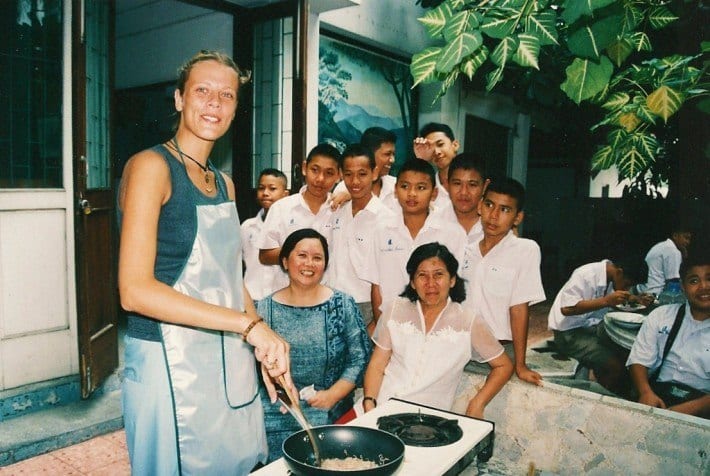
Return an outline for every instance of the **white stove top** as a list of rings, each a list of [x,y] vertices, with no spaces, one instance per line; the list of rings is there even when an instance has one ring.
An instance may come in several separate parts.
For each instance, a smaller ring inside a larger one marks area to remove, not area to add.
[[[448,445],[436,447],[418,447],[406,445],[404,459],[401,465],[394,474],[400,476],[431,476],[444,474],[460,460],[469,454],[473,448],[493,432],[494,427],[493,423],[427,407],[396,399],[392,399],[347,424],[350,425],[377,428],[377,419],[381,416],[402,413],[419,413],[433,415],[449,419],[456,419],[463,432],[463,437],[456,442]],[[285,460],[281,458],[251,474],[261,476],[283,476],[288,474],[288,470]]]

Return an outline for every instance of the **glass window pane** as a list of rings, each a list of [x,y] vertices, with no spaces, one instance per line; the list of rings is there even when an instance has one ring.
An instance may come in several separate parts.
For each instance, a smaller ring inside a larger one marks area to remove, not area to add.
[[[62,0],[13,0],[0,2],[0,80],[0,109],[6,113],[0,120],[0,153],[9,159],[6,169],[0,173],[0,188],[62,188],[62,132],[61,128],[63,39],[62,32]]]

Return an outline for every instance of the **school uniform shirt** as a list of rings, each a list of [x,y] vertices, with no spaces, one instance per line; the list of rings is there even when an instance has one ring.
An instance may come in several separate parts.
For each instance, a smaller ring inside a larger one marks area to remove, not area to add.
[[[329,219],[332,213],[328,199],[323,203],[317,213],[313,215],[301,192],[283,198],[272,204],[262,227],[262,231],[257,242],[259,249],[272,249],[281,247],[288,236],[293,232],[300,229],[311,228],[323,233],[323,226]],[[268,295],[288,285],[289,280],[287,274],[283,272],[277,276]]]
[[[269,295],[274,285],[274,281],[280,278],[284,274],[279,265],[263,265],[259,260],[259,249],[258,242],[260,238],[264,221],[264,209],[261,209],[255,217],[246,220],[241,224],[242,246],[242,254],[246,269],[244,277],[244,283],[249,293],[253,300],[258,301]]]
[[[389,175],[381,176],[382,184],[379,196],[377,196],[382,203],[384,205],[393,212],[395,212],[401,208],[396,197],[395,192],[396,177]],[[342,180],[335,188],[333,193],[343,192],[347,192],[347,188]]]
[[[679,271],[682,258],[682,253],[670,238],[653,246],[646,255],[645,259],[648,269],[647,283],[638,285],[638,290],[641,292],[653,293],[657,294],[661,292],[666,282],[671,279],[679,278]]]
[[[410,233],[405,225],[400,207],[400,211],[378,222],[374,230],[371,249],[367,257],[367,264],[363,269],[363,279],[375,284],[379,285],[382,297],[382,303],[380,310],[385,309],[388,304],[401,293],[409,283],[409,276],[406,270],[406,264],[413,250],[424,243],[438,242],[447,247],[461,265],[464,254],[465,234],[461,228],[453,228],[440,220],[435,213],[430,213],[416,237],[412,238]]]
[[[436,199],[431,202],[435,210],[439,210],[443,209],[451,203],[450,196],[448,192],[440,180],[438,172],[435,175],[435,186],[438,191]]]
[[[441,220],[454,226],[459,226],[466,233],[465,229],[459,224],[455,211],[451,202],[450,201],[441,208],[435,210]],[[473,226],[469,232],[467,232],[467,243],[478,243],[483,237],[483,230],[480,218]]]
[[[533,240],[516,237],[512,230],[483,257],[480,252],[479,243],[474,243],[466,246],[466,255],[461,275],[466,281],[466,298],[465,305],[471,306],[478,315],[482,316],[498,340],[512,340],[509,307],[524,303],[534,304],[543,301],[545,297],[540,271],[541,254],[539,246]]]
[[[658,376],[658,382],[672,382],[684,384],[707,393],[710,392],[710,320],[700,321],[693,319],[688,303],[661,306],[651,312],[645,319],[638,333],[626,363],[627,367],[633,364],[639,364],[649,369],[649,375],[660,366],[666,343],[680,305],[685,307],[683,322]]]
[[[373,195],[367,205],[353,217],[352,210],[352,201],[347,202],[332,214],[324,228],[329,245],[329,254],[330,258],[327,273],[327,284],[352,296],[357,303],[371,302],[371,284],[360,277],[368,274],[363,272],[367,255],[369,251],[375,226],[380,220],[395,214],[382,203],[379,198]]]
[[[606,307],[583,314],[568,316],[562,314],[561,308],[574,306],[581,301],[600,298],[614,291],[613,284],[607,282],[606,269],[607,259],[603,261],[586,264],[574,270],[569,279],[558,293],[548,315],[548,327],[553,330],[562,331],[583,327],[591,327],[598,324],[611,307]]]

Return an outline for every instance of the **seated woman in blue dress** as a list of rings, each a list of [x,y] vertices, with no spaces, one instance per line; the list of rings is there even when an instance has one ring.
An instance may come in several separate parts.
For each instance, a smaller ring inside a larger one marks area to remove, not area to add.
[[[293,380],[298,390],[313,385],[316,392],[301,401],[301,409],[312,426],[332,424],[353,406],[353,394],[357,384],[361,382],[370,354],[371,346],[359,309],[353,297],[320,284],[329,261],[327,240],[315,230],[306,228],[294,232],[286,238],[279,254],[280,267],[289,275],[289,285],[258,302],[258,313],[271,328],[276,331],[290,344],[291,370]],[[261,394],[264,410],[270,461],[280,458],[282,442],[291,434],[302,429],[293,417],[280,411],[280,405],[271,403],[266,389],[262,387]]]

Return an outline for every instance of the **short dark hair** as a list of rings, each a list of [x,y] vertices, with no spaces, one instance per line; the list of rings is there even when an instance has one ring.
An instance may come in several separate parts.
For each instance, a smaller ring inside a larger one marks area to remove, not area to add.
[[[341,159],[341,155],[337,148],[330,144],[326,143],[320,143],[311,149],[307,156],[305,160],[306,164],[310,163],[312,159],[316,156],[322,156],[327,157],[333,159],[336,163],[340,164]]]
[[[411,158],[404,162],[397,175],[397,181],[399,181],[400,176],[405,172],[409,171],[423,173],[429,176],[433,187],[437,186],[436,185],[436,180],[435,171],[433,167],[426,161],[421,159],[415,158]]]
[[[525,194],[525,190],[522,184],[513,178],[507,177],[492,178],[491,181],[488,185],[484,194],[484,198],[491,192],[507,195],[516,200],[516,205],[517,211],[522,211],[524,207]]]
[[[448,179],[450,179],[454,171],[459,169],[468,170],[472,170],[479,173],[484,181],[487,178],[485,168],[485,163],[483,159],[471,153],[460,153],[454,157],[449,166],[448,173]]]
[[[265,168],[259,173],[258,180],[265,176],[271,176],[282,179],[284,181],[285,187],[288,187],[288,180],[285,174],[281,170],[274,168]]]
[[[450,126],[442,123],[431,122],[423,126],[420,131],[419,136],[421,137],[425,137],[430,134],[436,132],[442,132],[452,141],[456,140],[455,139],[453,131]]]
[[[370,127],[363,132],[360,140],[360,144],[369,149],[373,154],[380,148],[383,143],[396,143],[397,138],[394,132],[380,127]]]
[[[359,143],[354,143],[348,145],[343,152],[341,158],[339,165],[342,170],[344,168],[345,160],[348,158],[363,156],[367,158],[369,163],[370,169],[374,169],[376,165],[374,154],[370,149],[363,145]]]
[[[688,247],[687,256],[682,260],[679,271],[680,280],[684,282],[689,271],[692,267],[710,265],[710,250],[707,246],[707,243],[700,240],[693,240]]]
[[[399,296],[408,298],[411,302],[415,302],[420,299],[416,291],[411,287],[410,283],[414,280],[415,274],[420,264],[427,259],[436,257],[441,259],[450,275],[456,278],[456,281],[449,293],[450,298],[455,302],[460,303],[464,301],[466,297],[464,281],[457,273],[458,269],[458,261],[447,247],[437,242],[432,242],[418,246],[411,254],[406,265],[406,270],[409,276],[409,282]]]
[[[281,247],[279,254],[279,265],[284,272],[287,272],[283,264],[283,260],[288,258],[288,257],[298,243],[304,239],[310,239],[314,238],[319,240],[323,246],[324,252],[325,268],[327,268],[329,261],[329,256],[327,239],[322,234],[311,228],[304,228],[302,229],[296,230],[289,235],[288,236]]]

